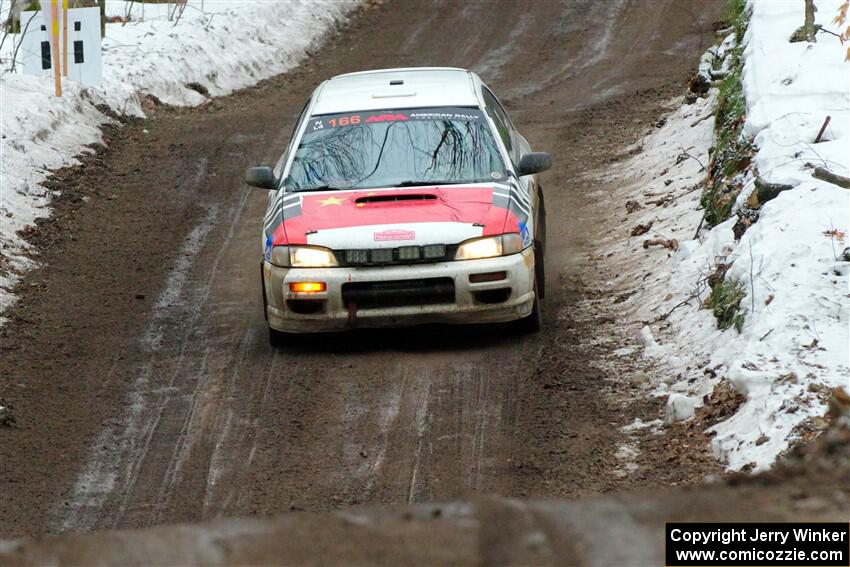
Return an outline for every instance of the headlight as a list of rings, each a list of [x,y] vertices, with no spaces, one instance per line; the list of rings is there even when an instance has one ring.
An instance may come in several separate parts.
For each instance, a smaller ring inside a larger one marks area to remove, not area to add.
[[[317,247],[290,246],[290,261],[292,267],[333,267],[338,265],[334,254],[328,249]]]
[[[275,246],[272,250],[272,256],[271,260],[273,264],[282,267],[334,267],[338,265],[335,256],[330,250],[320,247],[298,246]]]
[[[290,254],[288,246],[274,246],[272,249],[271,259],[271,263],[276,266],[283,267],[290,267]]]
[[[521,236],[517,233],[511,233],[498,236],[479,238],[467,241],[463,243],[459,246],[455,256],[455,260],[462,260],[488,258],[512,254],[520,252],[523,249]]]

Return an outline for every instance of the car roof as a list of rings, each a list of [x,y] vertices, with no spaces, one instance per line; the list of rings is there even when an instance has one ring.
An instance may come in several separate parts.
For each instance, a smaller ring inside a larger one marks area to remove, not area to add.
[[[402,108],[414,108],[452,106],[480,106],[475,87],[477,76],[466,69],[442,67],[425,67],[421,68],[404,68],[375,70],[338,75],[324,82],[315,92],[312,115],[347,112]]]

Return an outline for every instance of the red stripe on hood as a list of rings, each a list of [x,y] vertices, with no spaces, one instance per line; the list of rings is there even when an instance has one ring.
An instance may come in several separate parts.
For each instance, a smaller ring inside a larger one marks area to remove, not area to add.
[[[388,224],[409,224],[433,222],[453,222],[484,225],[483,235],[502,234],[507,217],[514,217],[506,209],[493,205],[493,187],[463,187],[453,186],[449,188],[435,187],[376,190],[323,192],[319,194],[304,193],[301,205],[301,215],[285,220],[285,228],[281,225],[274,231],[273,244],[307,244],[307,234],[328,229]],[[388,196],[420,195],[437,197],[418,200],[366,202],[357,203],[358,198]],[[515,218],[509,224],[516,224]]]

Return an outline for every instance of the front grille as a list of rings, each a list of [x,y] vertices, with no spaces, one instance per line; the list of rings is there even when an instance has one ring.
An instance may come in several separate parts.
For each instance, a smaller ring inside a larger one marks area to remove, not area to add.
[[[404,246],[396,248],[361,249],[336,250],[335,255],[341,266],[351,267],[362,266],[375,266],[399,264],[433,263],[447,261],[453,256],[457,246],[448,247],[442,243],[422,246]]]
[[[358,309],[412,306],[455,303],[455,288],[453,278],[429,278],[425,279],[367,282],[350,282],[342,285],[342,299],[348,309],[353,305]]]

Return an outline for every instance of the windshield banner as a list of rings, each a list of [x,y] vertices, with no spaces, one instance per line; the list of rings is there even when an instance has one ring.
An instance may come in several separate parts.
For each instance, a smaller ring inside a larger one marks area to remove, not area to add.
[[[442,108],[381,110],[364,112],[318,115],[311,117],[308,125],[307,132],[314,132],[325,129],[378,123],[423,120],[438,121],[442,120],[457,121],[478,121],[482,119],[483,115],[481,111],[473,108],[453,107]]]

